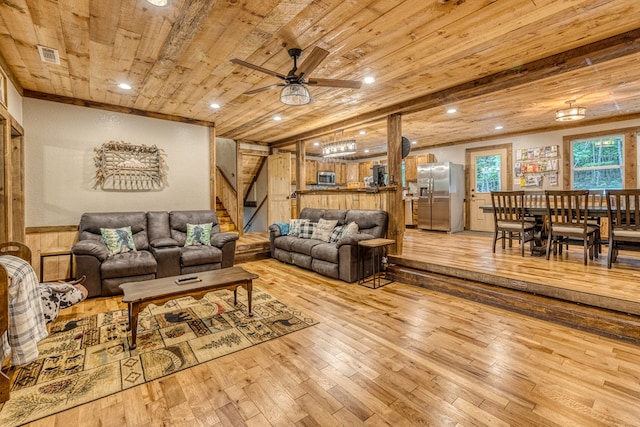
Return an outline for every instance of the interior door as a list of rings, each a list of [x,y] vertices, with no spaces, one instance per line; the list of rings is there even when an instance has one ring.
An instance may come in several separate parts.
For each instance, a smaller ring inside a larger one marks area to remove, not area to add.
[[[508,189],[508,167],[507,160],[508,148],[500,148],[470,152],[470,229],[474,231],[494,231],[493,213],[484,213],[481,208],[483,206],[491,206],[491,200],[490,192],[504,190]]]
[[[268,158],[268,224],[272,224],[276,222],[288,222],[291,218],[291,203],[290,199],[291,189],[291,153],[272,154]]]

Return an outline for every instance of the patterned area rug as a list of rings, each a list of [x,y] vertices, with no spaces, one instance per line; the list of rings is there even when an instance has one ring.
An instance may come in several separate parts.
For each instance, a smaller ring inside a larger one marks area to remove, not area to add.
[[[32,363],[19,369],[13,382],[10,397],[0,411],[0,426],[17,425],[35,420],[214,359],[313,325],[315,322],[298,311],[280,302],[266,292],[254,288],[253,297],[254,317],[246,317],[246,291],[238,287],[238,306],[233,306],[233,292],[229,290],[213,291],[200,300],[187,297],[168,302],[163,306],[150,305],[139,316],[137,347],[134,351],[129,349],[128,317],[127,310],[109,312],[78,319],[60,318],[51,325],[50,336],[39,343],[40,358]]]

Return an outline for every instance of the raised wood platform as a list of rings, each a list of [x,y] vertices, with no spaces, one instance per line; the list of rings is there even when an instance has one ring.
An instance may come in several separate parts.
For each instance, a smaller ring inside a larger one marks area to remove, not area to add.
[[[396,280],[470,299],[540,318],[565,324],[584,330],[640,344],[640,299],[637,285],[640,274],[640,252],[621,252],[619,260],[611,270],[606,267],[606,245],[599,259],[594,259],[584,266],[581,247],[570,246],[569,251],[565,248],[562,255],[552,255],[549,261],[545,257],[531,256],[528,251],[523,259],[516,242],[512,248],[497,248],[496,253],[492,253],[492,233],[465,232],[453,234],[415,230],[407,230],[404,243],[404,252],[402,256],[390,256],[388,274]]]

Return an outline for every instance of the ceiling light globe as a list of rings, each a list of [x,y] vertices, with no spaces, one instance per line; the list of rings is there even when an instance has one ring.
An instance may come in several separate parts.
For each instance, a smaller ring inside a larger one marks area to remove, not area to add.
[[[280,97],[281,102],[286,105],[296,106],[309,104],[311,101],[311,97],[309,92],[306,87],[300,84],[288,84],[282,89]]]

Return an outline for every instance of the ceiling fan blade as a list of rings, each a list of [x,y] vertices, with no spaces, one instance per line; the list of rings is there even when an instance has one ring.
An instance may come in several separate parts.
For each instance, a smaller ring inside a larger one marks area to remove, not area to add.
[[[310,74],[329,54],[329,52],[321,48],[316,46],[309,55],[297,69],[298,76],[305,76]]]
[[[312,78],[307,81],[307,84],[311,85],[320,86],[359,89],[363,83],[360,81],[348,80],[328,79]]]
[[[236,58],[229,60],[233,63],[264,73],[277,77],[281,79],[286,80],[286,76],[282,74],[276,72],[247,62]]]
[[[253,94],[272,89],[285,86],[285,84],[272,84],[272,85],[248,91],[243,93],[245,95],[253,95]]]

